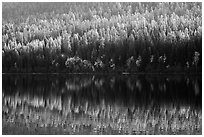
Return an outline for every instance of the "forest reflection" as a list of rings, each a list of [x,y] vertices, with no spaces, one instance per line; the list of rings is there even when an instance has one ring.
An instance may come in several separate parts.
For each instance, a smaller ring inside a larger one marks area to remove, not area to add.
[[[184,132],[187,134],[191,134],[202,129],[202,115],[201,111],[202,101],[202,81],[201,77],[185,76],[177,76],[137,75],[58,75],[3,75],[3,90],[2,94],[3,98],[3,105],[2,109],[3,113],[3,122],[18,122],[23,123],[28,127],[59,127],[72,134],[86,130],[86,132],[91,132],[99,134],[109,133],[109,129],[118,133],[119,134],[160,134],[168,132],[170,134],[180,132]]]

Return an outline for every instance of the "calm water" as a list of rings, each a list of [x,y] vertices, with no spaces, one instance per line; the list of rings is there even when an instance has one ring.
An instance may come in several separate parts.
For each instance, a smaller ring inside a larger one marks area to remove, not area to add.
[[[168,75],[3,75],[2,82],[2,94],[3,134],[202,134],[202,76]]]

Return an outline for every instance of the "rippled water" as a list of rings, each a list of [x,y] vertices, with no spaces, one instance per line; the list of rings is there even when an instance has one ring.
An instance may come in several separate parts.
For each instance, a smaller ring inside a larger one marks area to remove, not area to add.
[[[202,76],[168,75],[3,75],[2,82],[2,94],[3,98],[2,103],[2,110],[3,134],[202,134]]]

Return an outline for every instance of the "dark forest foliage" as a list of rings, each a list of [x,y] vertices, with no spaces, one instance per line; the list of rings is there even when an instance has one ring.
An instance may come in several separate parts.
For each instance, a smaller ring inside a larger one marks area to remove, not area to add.
[[[3,72],[126,72],[202,72],[202,3],[134,3],[3,3],[3,7],[2,45],[2,52]]]

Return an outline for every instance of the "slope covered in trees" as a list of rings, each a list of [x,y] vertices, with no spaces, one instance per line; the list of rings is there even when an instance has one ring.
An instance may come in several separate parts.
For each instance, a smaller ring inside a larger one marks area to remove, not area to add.
[[[2,51],[3,72],[96,72],[185,72],[202,72],[202,3],[3,3]]]

